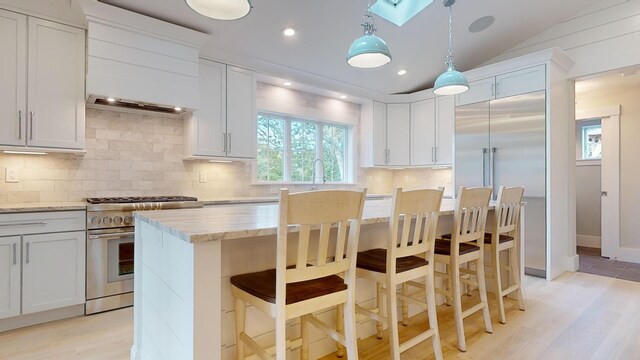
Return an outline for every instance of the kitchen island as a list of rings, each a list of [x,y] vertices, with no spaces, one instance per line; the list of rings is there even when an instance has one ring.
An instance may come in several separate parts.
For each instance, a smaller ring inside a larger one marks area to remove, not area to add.
[[[233,302],[229,280],[234,275],[274,268],[276,260],[276,232],[278,220],[278,204],[241,204],[195,209],[135,212],[136,224],[134,315],[134,342],[131,354],[131,360],[152,359],[233,359],[235,355],[235,340]],[[386,234],[391,204],[390,198],[365,201],[359,247],[359,251],[377,247],[386,247]],[[247,308],[247,331],[260,344],[267,347],[273,344],[274,321],[252,308]],[[310,335],[310,358],[317,358],[335,351],[335,342],[312,331]],[[373,307],[375,300],[375,285],[358,279],[356,300],[362,307]],[[444,198],[437,233],[442,234],[451,231],[451,222],[455,201]],[[357,334],[360,339],[375,334],[375,324],[364,319],[358,319]],[[295,336],[299,331],[299,322],[291,321],[288,325],[288,335]],[[318,315],[330,324],[335,316],[332,308]],[[292,356],[297,359],[297,350],[292,350]],[[521,237],[525,227],[521,219]],[[290,241],[296,241],[295,234]],[[418,309],[411,309],[414,314]]]

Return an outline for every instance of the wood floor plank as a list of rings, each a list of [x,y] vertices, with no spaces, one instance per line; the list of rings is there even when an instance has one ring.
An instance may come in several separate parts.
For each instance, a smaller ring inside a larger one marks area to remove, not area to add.
[[[640,283],[582,273],[568,273],[553,282],[527,277],[525,283],[527,311],[520,311],[516,301],[506,299],[507,324],[498,324],[494,297],[489,297],[494,328],[494,334],[485,333],[481,313],[475,314],[464,320],[468,350],[465,354],[458,351],[455,326],[452,307],[444,305],[438,307],[438,317],[445,359],[472,360],[494,359],[517,360],[568,360],[579,359],[625,360],[640,359],[640,343],[637,336],[640,331]],[[128,308],[87,317],[79,317],[7,332],[0,333],[0,359],[15,360],[128,360],[132,339],[132,309]],[[372,337],[359,341],[359,355],[362,360],[377,360],[390,358],[386,332],[382,341]],[[426,329],[426,315],[420,314],[410,319],[408,327],[400,326],[401,340],[407,339]],[[428,360],[434,358],[429,340],[403,353],[402,360]],[[474,303],[477,295],[464,299],[464,303]],[[334,354],[322,360],[338,359]]]

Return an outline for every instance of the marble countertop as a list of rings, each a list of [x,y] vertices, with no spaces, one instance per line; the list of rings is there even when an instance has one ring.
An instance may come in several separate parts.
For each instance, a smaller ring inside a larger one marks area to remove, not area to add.
[[[87,202],[52,202],[50,203],[8,203],[0,204],[0,214],[5,213],[35,212],[57,211],[74,210],[86,210],[87,206]]]
[[[236,197],[217,199],[198,199],[203,202],[204,202],[205,206],[226,205],[229,204],[249,204],[272,203],[278,203],[278,197],[274,195],[275,196],[261,197]],[[368,194],[366,199],[381,199],[390,198],[392,194]]]
[[[193,243],[200,243],[210,241],[227,240],[276,234],[278,219],[278,204],[241,204],[233,207],[216,206],[198,209],[189,209],[135,212],[135,217],[156,227],[162,231],[173,235],[185,241]],[[391,205],[391,199],[366,199],[363,215],[363,224],[368,224],[384,222],[388,222]],[[443,199],[441,210],[441,215],[452,215],[455,205],[454,200],[448,199]]]

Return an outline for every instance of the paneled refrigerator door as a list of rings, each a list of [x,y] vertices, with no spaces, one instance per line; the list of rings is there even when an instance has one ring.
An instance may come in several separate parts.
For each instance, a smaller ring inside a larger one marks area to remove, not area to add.
[[[490,179],[495,195],[500,186],[525,186],[524,201],[526,202],[525,265],[528,274],[540,276],[544,276],[546,261],[546,161],[545,138],[545,112],[546,108],[545,91],[495,100],[490,102],[490,147],[491,159],[490,166],[491,172]]]
[[[469,187],[476,187],[489,186],[489,114],[489,101],[457,107],[456,109],[455,130],[455,175],[456,195],[458,187],[462,186]]]

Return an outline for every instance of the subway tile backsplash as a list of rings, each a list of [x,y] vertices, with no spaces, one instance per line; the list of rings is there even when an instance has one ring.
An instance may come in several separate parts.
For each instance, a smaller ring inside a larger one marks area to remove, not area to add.
[[[251,162],[215,163],[196,161],[183,161],[183,120],[158,116],[142,115],[92,109],[86,109],[86,155],[82,156],[67,154],[49,154],[45,156],[0,154],[0,170],[9,167],[18,169],[19,183],[0,182],[0,203],[80,201],[87,197],[165,195],[182,195],[195,196],[205,200],[218,198],[271,196],[277,186],[252,185]],[[394,186],[401,186],[406,188],[451,186],[451,171],[423,169],[407,170],[359,169],[357,173],[358,186],[367,187],[369,193],[390,193]],[[199,172],[207,172],[207,182],[202,184],[199,180]],[[310,189],[306,186],[289,186],[293,191]]]

